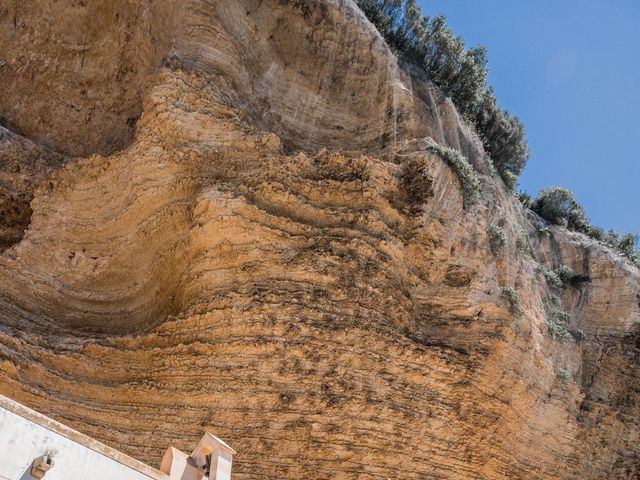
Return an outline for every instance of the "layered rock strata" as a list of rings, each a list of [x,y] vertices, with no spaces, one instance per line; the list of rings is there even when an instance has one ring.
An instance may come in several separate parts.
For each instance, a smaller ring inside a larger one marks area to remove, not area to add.
[[[0,145],[1,191],[6,205],[23,208],[19,223],[3,213],[4,254],[0,257],[0,392],[153,465],[167,443],[185,449],[209,428],[239,451],[234,467],[237,478],[338,478],[565,479],[638,478],[640,272],[588,238],[553,226],[548,237],[540,219],[525,211],[486,166],[482,147],[448,100],[427,83],[406,72],[351,1],[130,1],[124,2],[20,3],[0,2],[0,77],[8,87],[0,93],[0,108],[5,124]],[[481,174],[482,202],[465,211],[460,181],[445,162],[426,148],[433,142],[461,150]],[[568,264],[585,280],[558,293],[546,285],[540,266],[552,268]],[[551,299],[560,294],[573,338],[554,339],[548,333]],[[487,228],[499,224],[508,236],[506,250],[496,257],[491,251]],[[502,291],[506,286],[517,290],[524,315],[519,316]]]

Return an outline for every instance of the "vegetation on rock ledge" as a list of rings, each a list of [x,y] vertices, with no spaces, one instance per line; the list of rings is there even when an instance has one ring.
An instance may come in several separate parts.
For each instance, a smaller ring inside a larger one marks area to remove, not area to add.
[[[521,320],[524,315],[524,310],[522,309],[520,297],[518,293],[514,288],[510,287],[504,287],[502,290],[502,295],[508,300],[510,308],[511,313],[517,321]]]
[[[489,236],[491,250],[494,256],[499,256],[505,247],[507,242],[505,233],[502,228],[497,225],[492,224],[488,227],[487,232]]]
[[[532,249],[529,240],[527,233],[524,229],[520,228],[517,235],[516,242],[516,247],[518,251],[524,255],[531,256],[533,255]]]
[[[554,338],[558,339],[569,338],[571,335],[567,328],[570,318],[569,314],[562,308],[562,302],[558,296],[553,296],[549,305],[547,315],[547,326],[549,334]]]
[[[480,197],[480,180],[475,170],[465,157],[461,153],[454,149],[444,147],[436,144],[428,146],[429,151],[439,156],[456,174],[461,181],[464,199],[464,208],[467,209],[477,203]]]
[[[620,234],[614,230],[605,231],[599,227],[591,225],[583,207],[576,200],[571,190],[561,187],[550,187],[541,191],[536,199],[532,199],[528,194],[521,192],[519,198],[524,207],[529,208],[549,222],[585,234],[625,257],[640,268],[640,250],[638,246],[638,235],[634,233]]]

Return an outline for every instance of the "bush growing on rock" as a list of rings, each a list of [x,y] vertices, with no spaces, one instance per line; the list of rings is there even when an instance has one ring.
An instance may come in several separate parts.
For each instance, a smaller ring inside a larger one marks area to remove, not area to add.
[[[487,53],[484,47],[465,48],[464,41],[453,33],[442,16],[431,18],[423,16],[416,0],[357,0],[357,4],[393,49],[406,61],[419,67],[434,84],[450,97],[462,115],[476,130],[495,166],[508,187],[514,191],[517,178],[525,166],[529,153],[523,123],[499,107],[493,90],[487,86]]]
[[[488,89],[482,93],[480,103],[473,107],[473,123],[482,141],[494,164],[508,188],[515,192],[518,177],[524,168],[529,155],[528,145],[526,139],[524,126],[517,117],[512,116],[506,111],[498,107],[496,97],[492,89]]]
[[[530,209],[537,213],[547,221],[583,233],[620,254],[628,259],[640,268],[640,250],[638,246],[638,235],[634,233],[620,234],[613,229],[606,233],[602,228],[591,225],[582,206],[576,200],[572,192],[568,189],[560,187],[551,187],[541,191],[538,197],[532,201],[525,201],[523,205],[528,205]]]
[[[545,279],[548,286],[554,289],[558,290],[564,288],[564,283],[561,279],[556,272],[544,266],[539,266],[539,270],[543,275]]]
[[[500,170],[500,176],[508,190],[512,193],[515,193],[518,182],[518,176],[514,173],[508,170]]]
[[[543,275],[547,283],[551,288],[559,290],[572,286],[577,288],[581,283],[590,281],[589,277],[582,275],[577,275],[573,269],[566,265],[562,265],[554,270],[551,270],[544,266],[540,266],[539,270]]]
[[[567,386],[569,382],[570,378],[570,374],[567,368],[560,368],[558,371],[557,376],[558,380],[563,386]]]
[[[638,242],[638,235],[634,233],[620,234],[616,230],[611,230],[602,236],[601,242],[619,253],[633,262],[636,266],[640,267],[640,251],[637,246]]]
[[[599,227],[591,225],[588,229],[586,233],[588,236],[600,242],[603,242],[605,238],[605,233],[603,229]]]
[[[516,242],[516,249],[524,255],[531,256],[533,255],[531,246],[529,242],[529,238],[526,232],[522,229],[518,231]]]
[[[547,317],[547,322],[548,332],[553,338],[560,339],[572,337],[567,328],[567,325],[570,319],[569,314],[563,310],[561,301],[559,297],[555,296],[551,298],[551,303],[549,306]]]
[[[551,229],[548,227],[538,227],[536,230],[537,233],[539,237],[547,237],[547,238],[551,236]]]
[[[453,149],[440,146],[441,145],[432,145],[427,148],[432,153],[438,155],[454,172],[458,177],[462,185],[464,201],[464,208],[467,209],[477,203],[480,197],[480,180],[478,174],[464,156],[459,152]]]
[[[529,209],[531,208],[533,201],[532,197],[525,191],[519,191],[516,195],[522,206]]]
[[[571,284],[576,276],[575,271],[570,267],[566,265],[562,265],[557,268],[554,272],[562,282],[563,286],[565,287]]]
[[[502,295],[508,300],[510,308],[511,313],[517,321],[522,319],[524,315],[524,310],[522,309],[520,297],[518,293],[514,288],[510,287],[504,287],[502,290]]]
[[[498,256],[502,252],[506,245],[507,241],[506,236],[502,228],[493,224],[488,227],[487,232],[489,236],[490,248],[494,256]]]
[[[571,190],[560,187],[551,187],[541,191],[538,197],[532,202],[531,209],[537,213],[543,218],[554,224],[561,225],[580,232],[586,233],[590,225],[583,208],[576,200]]]

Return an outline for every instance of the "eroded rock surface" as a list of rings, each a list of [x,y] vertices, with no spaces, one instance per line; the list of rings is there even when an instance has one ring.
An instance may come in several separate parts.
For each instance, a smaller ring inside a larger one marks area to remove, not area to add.
[[[4,127],[0,126],[0,252],[21,240],[30,222],[32,211],[30,205],[36,185],[45,180],[48,175],[62,166],[65,161],[64,157],[17,135]]]
[[[482,147],[447,100],[431,86],[404,73],[378,35],[350,1],[133,1],[123,2],[76,2],[74,16],[56,1],[43,8],[21,1],[18,20],[12,20],[13,2],[0,2],[1,79],[9,86],[0,93],[0,112],[7,121],[0,146],[1,194],[20,189],[30,209],[9,235],[0,262],[0,392],[150,463],[157,463],[167,443],[186,449],[208,428],[239,450],[234,469],[238,478],[338,478],[565,479],[638,478],[640,272],[587,238],[554,227],[549,238],[539,234],[540,220],[522,211],[520,205],[486,169]],[[538,268],[565,264],[590,280],[561,293],[575,339],[553,340],[546,329],[551,292]],[[460,149],[483,174],[482,203],[464,211],[459,180],[440,158],[426,151],[431,141]],[[509,237],[506,251],[496,258],[490,251],[487,226],[500,224]],[[525,316],[516,319],[501,290],[509,286],[518,290]],[[51,43],[51,37],[82,39],[84,48],[66,56],[64,43]],[[517,248],[516,237],[525,235],[533,250],[530,255]],[[52,31],[44,15],[72,22]],[[37,57],[41,66],[21,67],[17,59]],[[10,217],[3,214],[1,227],[8,232]]]

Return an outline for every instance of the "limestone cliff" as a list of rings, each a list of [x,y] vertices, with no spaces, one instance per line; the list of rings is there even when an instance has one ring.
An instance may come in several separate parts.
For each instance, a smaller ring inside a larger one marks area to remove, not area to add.
[[[547,237],[542,220],[523,208],[485,165],[483,148],[447,98],[403,68],[351,0],[196,0],[35,2],[0,0],[0,216],[0,392],[147,462],[157,463],[167,443],[186,450],[208,427],[237,449],[236,478],[633,479],[640,475],[639,425],[640,405],[640,271],[589,238],[553,226]],[[562,308],[569,313],[572,338],[551,338],[547,328],[552,293],[540,269],[571,265],[583,281],[562,291]],[[443,161],[425,148],[433,142],[460,150],[482,175],[482,202],[465,211],[459,179]],[[509,237],[505,251],[494,257],[486,229],[499,224]],[[516,315],[502,292],[506,286],[518,291],[524,315]]]

